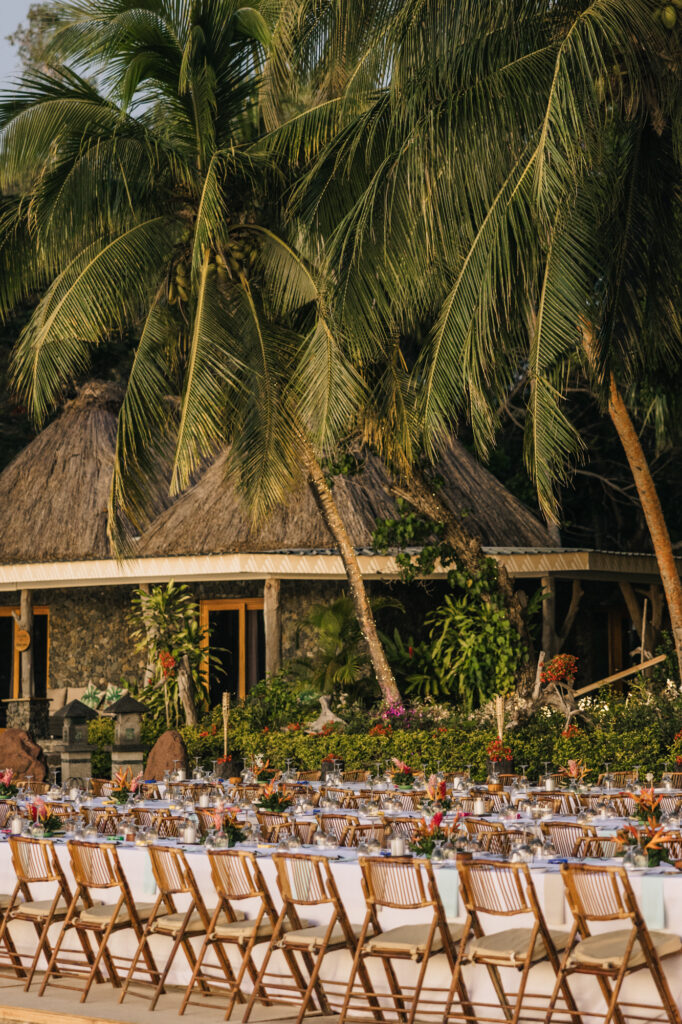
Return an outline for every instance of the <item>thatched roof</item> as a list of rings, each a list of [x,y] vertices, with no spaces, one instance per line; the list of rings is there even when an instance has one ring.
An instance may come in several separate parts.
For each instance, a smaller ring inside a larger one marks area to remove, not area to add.
[[[158,517],[142,537],[137,552],[143,556],[197,555],[252,552],[334,550],[334,542],[323,521],[308,485],[304,483],[292,496],[290,501],[255,529],[233,480],[226,479],[226,453],[217,459],[196,484]],[[515,498],[458,442],[453,440],[437,468],[446,482],[438,497],[463,517],[465,528],[486,546],[549,546],[551,542],[547,530],[522,503]],[[368,453],[362,471],[354,477],[335,477],[333,494],[356,549],[370,547],[376,518],[395,516],[396,507],[386,469],[378,458]]]
[[[31,563],[107,558],[111,555],[107,534],[107,505],[113,467],[116,435],[117,411],[121,401],[121,391],[115,385],[92,380],[81,388],[76,398],[66,404],[61,414],[28,445],[0,474],[0,564]]]

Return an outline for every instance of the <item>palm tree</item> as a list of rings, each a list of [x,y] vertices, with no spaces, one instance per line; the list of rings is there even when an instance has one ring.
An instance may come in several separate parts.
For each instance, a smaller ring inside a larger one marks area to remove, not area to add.
[[[399,695],[376,630],[356,554],[319,464],[353,422],[363,393],[363,380],[347,359],[327,309],[324,277],[313,247],[304,258],[278,230],[278,199],[287,183],[269,160],[254,149],[260,126],[259,97],[265,81],[273,102],[273,58],[279,27],[266,0],[242,6],[234,0],[67,0],[53,6],[59,23],[51,51],[68,63],[28,75],[0,106],[0,187],[3,191],[0,237],[0,308],[5,312],[39,294],[37,305],[16,346],[13,363],[14,384],[40,423],[88,367],[94,350],[125,331],[136,340],[120,418],[110,508],[110,531],[117,550],[125,550],[130,533],[141,530],[154,508],[153,495],[166,484],[170,464],[172,492],[186,488],[194,476],[226,443],[255,518],[266,515],[305,473],[342,556],[359,620],[384,697],[395,701]]]
[[[413,365],[410,381],[427,447],[433,452],[461,415],[469,416],[479,450],[485,453],[493,443],[505,397],[523,374],[528,378],[525,457],[547,519],[556,521],[559,511],[556,490],[581,454],[581,440],[566,414],[565,384],[580,363],[616,428],[635,480],[660,570],[682,674],[682,589],[659,499],[622,393],[667,365],[673,373],[682,357],[682,324],[680,131],[682,46],[679,29],[670,32],[654,0],[511,0],[503,4],[489,0],[420,0],[408,3],[395,0],[382,29],[385,78],[360,98],[354,76],[352,102],[337,105],[332,119],[312,110],[309,124],[276,129],[271,146],[302,150],[301,139],[325,136],[294,196],[296,214],[318,222],[329,238],[328,257],[340,267],[337,317],[344,332],[388,337],[393,325],[430,321],[433,326]]]

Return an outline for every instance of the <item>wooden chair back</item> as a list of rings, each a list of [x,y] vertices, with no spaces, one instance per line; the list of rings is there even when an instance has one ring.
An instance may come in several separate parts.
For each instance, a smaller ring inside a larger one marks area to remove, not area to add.
[[[433,895],[428,886],[430,862],[421,859],[405,858],[360,857],[360,862],[367,904],[375,908],[414,910],[434,905]]]
[[[574,857],[577,844],[585,838],[596,837],[596,829],[591,826],[585,826],[578,823],[558,821],[554,822],[541,822],[540,827],[543,835],[553,843],[558,856],[563,857]]]
[[[321,812],[318,818],[319,827],[323,833],[332,835],[336,840],[339,846],[346,846],[348,836],[353,826],[359,823],[359,818],[350,815]]]
[[[0,828],[6,827],[7,823],[14,813],[17,805],[14,801],[0,801]]]
[[[498,916],[512,916],[525,913],[537,914],[538,905],[530,874],[525,864],[502,864],[498,862],[479,860],[459,864],[460,881],[464,905],[469,913],[477,915],[483,913]]]
[[[157,831],[160,839],[169,838],[179,838],[183,822],[182,818],[173,817],[169,814],[162,811],[156,818],[155,825]]]
[[[342,780],[347,783],[362,783],[367,782],[370,773],[365,770],[357,770],[353,771],[342,772]]]
[[[315,771],[308,771],[298,772],[296,777],[297,781],[302,782],[315,782],[320,781],[321,775],[320,769]]]
[[[352,824],[346,839],[345,845],[349,847],[356,847],[362,842],[367,842],[376,839],[384,846],[390,828],[382,818],[375,823],[370,823]]]

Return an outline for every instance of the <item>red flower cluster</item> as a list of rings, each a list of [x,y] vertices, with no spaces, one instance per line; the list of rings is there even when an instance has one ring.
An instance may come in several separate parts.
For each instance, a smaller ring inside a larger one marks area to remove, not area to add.
[[[506,761],[511,760],[512,756],[512,752],[510,747],[504,744],[503,739],[497,738],[488,745],[487,750],[488,759],[493,762]]]
[[[370,728],[369,733],[370,736],[381,736],[390,735],[392,732],[392,728],[390,724],[378,723]]]
[[[164,677],[167,678],[172,675],[177,664],[176,660],[171,653],[167,651],[162,651],[159,656],[159,660]]]
[[[569,739],[574,737],[579,734],[580,731],[577,725],[570,723],[561,733],[562,737]]]
[[[577,672],[577,666],[578,660],[576,656],[568,654],[559,654],[552,658],[544,664],[541,674],[541,680],[543,684],[560,684],[569,685],[573,683]]]

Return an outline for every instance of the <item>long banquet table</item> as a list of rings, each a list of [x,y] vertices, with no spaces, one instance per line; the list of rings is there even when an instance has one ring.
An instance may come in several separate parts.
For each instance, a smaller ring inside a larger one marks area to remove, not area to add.
[[[631,881],[650,928],[670,930],[682,935],[682,873],[662,868],[631,873]],[[357,854],[352,851],[326,851],[311,847],[301,851],[331,856],[332,870],[351,922],[360,924],[364,916],[365,908],[360,882],[361,874]],[[568,930],[571,925],[570,912],[565,904],[559,866],[544,862],[530,866],[540,902],[550,927]],[[146,848],[119,842],[118,852],[135,901],[151,903],[155,900],[156,890]],[[436,876],[446,916],[451,921],[463,921],[463,916],[458,891],[458,872],[452,861],[436,867]],[[214,907],[216,899],[211,881],[207,853],[199,846],[184,848],[208,908]],[[581,1008],[594,1010],[602,1001],[595,980],[585,977],[572,977],[570,986]],[[476,965],[465,969],[465,978],[473,1000],[494,1001],[486,969]],[[438,954],[431,957],[425,985],[441,991],[448,989],[450,976],[445,955]],[[635,993],[640,1001],[658,1004],[650,979],[641,972],[629,978],[623,991],[624,1000]],[[348,978],[349,957],[346,952],[328,954],[322,975],[342,983]],[[665,960],[665,969],[677,1004],[682,1008],[682,959],[681,955]],[[551,966],[545,963],[535,966],[531,976],[531,991],[547,993],[552,989],[554,978]],[[12,932],[19,951],[29,953],[35,949],[35,933],[30,925],[14,921]],[[274,862],[268,852],[258,850],[259,864],[278,908],[281,904],[277,888]],[[14,880],[8,841],[0,843],[1,892],[12,891]],[[169,977],[169,984],[185,986],[189,979],[188,966],[183,954],[179,951]],[[483,918],[485,931],[494,931],[531,922],[523,919]],[[121,932],[109,943],[113,953],[131,956],[130,932]],[[152,935],[151,944],[159,963],[163,963],[170,946],[170,940]],[[72,884],[68,850],[64,841],[56,840],[57,854]],[[312,924],[324,923],[328,918],[328,910],[312,907],[306,909],[306,917]],[[403,961],[400,972],[401,983],[408,985],[416,975],[417,965]],[[377,992],[386,991],[385,974],[370,963],[370,973]],[[387,912],[382,919],[383,928],[407,921],[395,912]],[[517,979],[516,971],[502,971],[510,989],[515,990]],[[36,886],[36,898],[46,897],[54,891]],[[114,895],[102,890],[101,901],[110,902]],[[259,964],[264,946],[256,948],[255,961]],[[65,948],[76,948],[73,935]],[[223,1013],[216,1004],[216,1021]],[[409,921],[416,922],[420,918],[414,914]],[[249,916],[249,905],[242,906]]]

